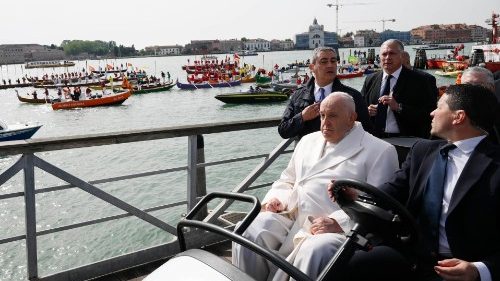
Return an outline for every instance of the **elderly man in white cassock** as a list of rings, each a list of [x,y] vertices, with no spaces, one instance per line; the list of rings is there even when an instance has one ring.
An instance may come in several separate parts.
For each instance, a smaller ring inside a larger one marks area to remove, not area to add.
[[[388,181],[398,168],[398,160],[395,148],[390,144],[367,133],[356,119],[355,105],[351,96],[342,92],[335,92],[322,101],[320,107],[321,130],[304,136],[297,145],[288,165],[262,201],[262,211],[244,233],[245,237],[265,247],[276,251],[299,269],[312,278],[316,278],[343,242],[352,225],[348,216],[340,208],[337,203],[331,201],[328,196],[327,187],[331,180],[343,178],[355,179],[367,182],[372,185],[377,186]],[[238,267],[257,280],[288,280],[288,276],[258,255],[240,245],[234,244],[232,262]]]

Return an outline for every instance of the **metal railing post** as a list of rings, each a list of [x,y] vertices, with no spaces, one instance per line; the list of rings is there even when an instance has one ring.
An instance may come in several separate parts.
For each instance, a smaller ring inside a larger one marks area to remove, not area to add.
[[[188,152],[187,175],[187,213],[194,207],[197,202],[196,185],[197,187],[197,163],[198,159],[197,140],[197,135],[189,135],[188,138]]]
[[[206,186],[206,175],[205,168],[204,166],[198,167],[197,172],[196,198],[204,197],[207,193]],[[204,144],[204,140],[203,135],[197,135],[197,149],[198,155],[197,160],[197,164],[204,163],[205,161]],[[205,206],[199,210],[197,218],[202,219],[206,217],[208,213],[207,206]],[[199,201],[197,200],[196,204]]]
[[[26,244],[28,279],[30,280],[37,279],[38,274],[37,255],[36,219],[35,192],[34,169],[34,155],[31,153],[22,155],[25,160],[24,171],[25,215],[26,240]]]

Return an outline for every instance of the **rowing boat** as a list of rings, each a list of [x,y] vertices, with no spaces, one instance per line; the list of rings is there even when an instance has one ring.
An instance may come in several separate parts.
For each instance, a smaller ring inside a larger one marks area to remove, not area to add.
[[[130,97],[131,93],[129,90],[114,94],[107,95],[100,98],[96,98],[83,100],[73,101],[74,100],[53,103],[52,106],[53,110],[78,108],[103,106],[116,105],[122,104],[124,101]]]

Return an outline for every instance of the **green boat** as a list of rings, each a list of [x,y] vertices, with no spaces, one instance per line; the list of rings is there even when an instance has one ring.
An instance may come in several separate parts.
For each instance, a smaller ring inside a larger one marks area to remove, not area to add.
[[[259,84],[261,84],[270,83],[272,80],[272,78],[268,76],[266,76],[256,75],[255,78],[255,82]]]
[[[270,91],[266,90],[262,90],[255,92],[242,92],[227,94],[216,95],[215,98],[225,103],[236,104],[250,104],[263,103],[282,102],[288,100],[289,96],[289,92]]]
[[[167,83],[169,84],[153,85],[150,86],[142,85],[140,89],[136,86],[134,86],[133,90],[133,94],[140,94],[156,92],[166,91],[170,89],[175,86],[175,83]]]

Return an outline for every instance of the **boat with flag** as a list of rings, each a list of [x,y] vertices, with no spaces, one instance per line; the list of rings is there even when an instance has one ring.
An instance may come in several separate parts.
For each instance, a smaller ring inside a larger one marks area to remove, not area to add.
[[[105,68],[106,69],[103,69],[100,67],[96,70],[94,67],[90,66],[88,68],[91,73],[98,74],[117,73],[123,73],[127,72],[127,68],[122,68],[124,67],[119,68],[109,64],[107,64]],[[128,62],[127,65],[128,66],[129,66]],[[131,64],[130,65],[131,67]]]

